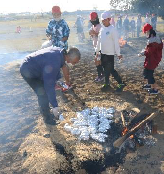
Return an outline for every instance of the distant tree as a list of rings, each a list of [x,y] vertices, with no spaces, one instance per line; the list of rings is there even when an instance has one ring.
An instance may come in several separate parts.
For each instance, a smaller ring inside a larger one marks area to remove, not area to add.
[[[131,6],[131,4],[133,0],[110,0],[110,7],[111,5],[114,9],[121,10],[130,10]]]
[[[132,3],[132,8],[134,12],[137,12],[145,15],[147,12],[151,13],[155,13],[160,16],[164,19],[164,0],[133,0]]]
[[[163,1],[159,3],[158,10],[158,14],[161,18],[162,16],[163,21],[164,19],[164,1]]]

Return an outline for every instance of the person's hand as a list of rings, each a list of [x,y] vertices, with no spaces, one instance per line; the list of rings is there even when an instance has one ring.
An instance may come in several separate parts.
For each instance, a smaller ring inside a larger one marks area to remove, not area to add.
[[[62,89],[62,92],[65,92],[71,89],[72,87],[72,85],[70,84],[65,84]]]
[[[142,54],[140,53],[139,52],[138,57],[142,57]]]
[[[95,64],[96,66],[101,65],[101,60],[99,60],[96,56],[95,59]]]
[[[120,59],[122,59],[124,57],[121,55],[117,57]]]
[[[96,35],[96,32],[94,30],[90,30],[89,33],[91,36]]]
[[[51,40],[52,40],[52,36],[51,35],[47,35],[48,39]]]
[[[56,108],[52,108],[52,111],[56,119],[58,119],[60,114],[60,112],[61,112],[59,107],[54,107]]]

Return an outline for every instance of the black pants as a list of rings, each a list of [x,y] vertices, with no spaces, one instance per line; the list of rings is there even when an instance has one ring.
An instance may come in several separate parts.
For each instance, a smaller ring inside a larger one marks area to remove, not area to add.
[[[111,73],[112,75],[116,81],[120,84],[122,83],[121,77],[120,77],[118,73],[114,68],[114,55],[109,55],[101,54],[101,62],[104,69],[105,77],[105,84],[109,84],[109,78]]]
[[[153,77],[154,71],[155,70],[144,69],[143,73],[144,79],[147,79],[148,80],[148,84],[154,84],[155,82],[154,75]]]
[[[48,97],[44,88],[44,84],[42,80],[35,78],[27,78],[23,71],[21,71],[21,74],[24,79],[34,91],[36,94],[38,98],[38,102],[40,109],[41,114],[43,114],[43,116],[48,117],[50,113],[50,110]]]
[[[104,70],[102,65],[97,65],[99,66],[96,66],[98,74],[98,77],[102,77],[100,76],[104,75]]]
[[[137,37],[139,37],[141,28],[140,26],[138,27],[137,25]]]

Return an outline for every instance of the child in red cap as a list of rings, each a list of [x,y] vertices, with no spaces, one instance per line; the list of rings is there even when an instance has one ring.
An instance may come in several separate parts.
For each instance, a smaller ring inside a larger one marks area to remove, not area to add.
[[[67,41],[70,33],[70,29],[69,29],[68,25],[65,20],[61,18],[61,14],[62,14],[59,6],[53,6],[52,9],[52,13],[53,19],[50,21],[46,30],[46,34],[50,41],[51,39],[53,46],[60,47],[60,48],[64,48],[66,51],[68,48],[68,43]]]
[[[157,84],[156,86],[155,81],[153,74],[154,74],[155,67],[156,68],[157,68],[160,61],[161,61],[162,55],[163,44],[161,40],[157,35],[156,37],[156,33],[153,29],[151,25],[147,23],[148,24],[145,24],[143,28],[143,31],[146,35],[148,40],[146,48],[138,55],[141,56],[146,56],[144,63],[144,69],[143,73],[145,81],[148,84],[143,85],[143,89],[148,89],[149,94],[158,94]]]
[[[90,21],[92,25],[92,26],[89,31],[89,35],[92,37],[93,41],[93,44],[95,50],[96,48],[98,39],[98,35],[101,28],[101,25],[99,21],[98,14],[96,12],[92,12],[91,14],[90,12]],[[101,64],[98,64],[98,60],[97,62],[95,58],[95,63],[97,68],[98,76],[95,80],[95,82],[99,82],[103,80],[104,80],[104,72],[103,68]]]

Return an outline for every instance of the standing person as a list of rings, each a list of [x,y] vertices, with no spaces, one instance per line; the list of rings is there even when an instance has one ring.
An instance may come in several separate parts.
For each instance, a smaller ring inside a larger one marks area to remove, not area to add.
[[[133,16],[131,22],[130,20],[130,24],[132,36],[133,39],[135,36],[135,28],[136,28],[135,24],[136,26],[135,21]]]
[[[68,52],[68,53],[63,49],[56,47],[50,46],[52,47],[45,48],[35,52],[27,56],[26,57],[20,68],[20,72],[22,76],[24,79],[34,91],[36,94],[38,98],[38,102],[40,109],[41,114],[42,114],[45,121],[48,124],[54,125],[56,123],[55,122],[52,115],[50,112],[49,102],[51,104],[53,108],[52,110],[55,117],[58,117],[60,111],[58,105],[56,98],[55,86],[57,81],[61,78],[60,73],[60,68],[62,68],[64,77],[66,81],[66,83],[70,88],[69,70],[67,66],[66,67],[66,63],[72,64],[73,65],[79,62],[80,58],[80,53],[78,49],[76,48],[70,48]]]
[[[155,14],[152,14],[151,23],[152,26],[155,31],[156,29],[157,18]]]
[[[98,39],[98,35],[101,28],[101,25],[99,21],[98,14],[96,12],[92,12],[91,14],[90,12],[90,21],[92,25],[92,27],[90,29],[89,34],[92,38],[93,40],[93,44],[95,50],[96,48]],[[95,59],[96,69],[97,67],[98,76],[95,80],[95,82],[99,82],[103,80],[104,80],[104,72],[103,68],[101,64],[98,64],[97,59]]]
[[[146,23],[151,24],[151,21],[148,13],[147,12],[145,19],[145,25]]]
[[[117,21],[116,26],[117,29],[119,34],[119,39],[121,37],[122,31],[122,18],[123,17],[119,16]]]
[[[158,66],[159,62],[161,61],[162,55],[163,44],[161,40],[156,34],[156,32],[155,32],[150,24],[145,24],[143,28],[143,32],[145,33],[148,38],[147,45],[144,51],[143,51],[138,55],[141,56],[146,56],[144,64],[144,69],[143,73],[145,81],[145,85],[143,85],[143,89],[148,89],[149,93],[152,94],[158,94],[158,91],[157,86],[155,83],[154,75],[154,71]]]
[[[114,15],[111,15],[111,20],[110,24],[114,26],[115,28],[115,24]]]
[[[136,23],[137,27],[137,37],[141,36],[140,35],[142,23],[141,15],[139,13],[137,19],[137,25]]]
[[[125,39],[127,39],[129,34],[129,20],[127,15],[126,15],[123,23],[124,29],[124,35]]]
[[[98,41],[96,49],[96,56],[95,58],[99,60],[98,58],[100,49],[101,47],[101,61],[100,61],[104,69],[105,77],[105,83],[103,87],[100,89],[104,92],[110,90],[110,85],[109,81],[110,73],[118,83],[118,86],[116,90],[117,92],[121,92],[125,86],[125,84],[123,83],[121,78],[118,73],[114,68],[114,55],[117,54],[118,58],[121,59],[122,59],[122,55],[120,53],[120,49],[117,31],[116,30],[110,23],[111,17],[110,13],[107,11],[101,14],[101,18],[103,25],[100,31],[100,33],[98,37]]]
[[[70,33],[70,29],[69,29],[68,25],[65,20],[61,18],[61,11],[59,6],[54,6],[53,5],[52,10],[53,19],[50,21],[46,30],[46,34],[50,41],[51,39],[53,46],[60,47],[60,48],[64,48],[66,50],[68,49],[68,45],[67,41]]]
[[[84,25],[82,17],[79,15],[78,14],[77,19],[75,23],[75,26],[77,29],[78,40],[81,42],[84,42],[85,37],[84,32],[83,25]]]

